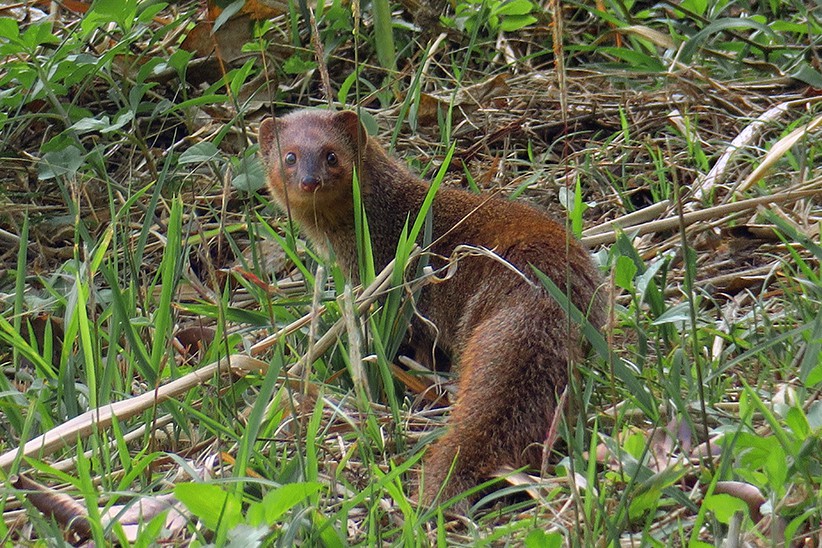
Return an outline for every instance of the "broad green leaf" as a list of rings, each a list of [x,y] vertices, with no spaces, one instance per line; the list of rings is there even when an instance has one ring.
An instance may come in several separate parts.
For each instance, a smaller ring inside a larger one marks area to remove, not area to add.
[[[686,9],[698,15],[704,15],[708,5],[708,0],[683,0],[680,4],[683,9]]]
[[[84,162],[84,154],[77,146],[70,145],[60,150],[45,153],[38,164],[39,175],[39,179],[46,180],[60,176],[73,177]]]
[[[92,5],[86,16],[81,23],[81,27],[84,33],[88,33],[109,23],[114,23],[125,30],[129,30],[134,24],[137,18],[137,0],[95,0]]]
[[[11,41],[16,41],[19,37],[19,26],[16,20],[6,17],[2,17],[0,20],[0,38],[4,38]]]
[[[133,120],[135,114],[131,111],[124,111],[115,118],[114,122],[109,125],[101,130],[101,134],[105,134],[113,132],[122,128]]]
[[[713,513],[717,520],[724,524],[729,524],[735,513],[738,512],[748,513],[748,507],[745,502],[738,498],[728,494],[715,494],[705,498],[703,504]]]
[[[811,433],[810,426],[807,418],[801,408],[795,407],[790,407],[784,419],[786,424],[800,441],[804,441]]]
[[[189,511],[200,519],[207,528],[215,532],[221,524],[226,528],[231,529],[243,522],[242,507],[238,495],[226,492],[217,485],[204,483],[181,483],[176,486],[174,490],[175,497],[186,506]]]
[[[110,125],[110,120],[108,116],[103,116],[99,118],[87,117],[79,120],[70,127],[80,134],[81,134],[93,131],[98,131]]]
[[[206,141],[202,141],[192,146],[181,154],[178,161],[179,164],[196,163],[204,163],[212,161],[220,155],[220,151],[212,142]]]
[[[45,22],[37,23],[30,26],[22,35],[21,40],[28,48],[32,49],[44,44],[56,44],[60,42],[60,38],[52,33],[52,24],[49,20]]]
[[[790,74],[791,78],[798,80],[811,86],[817,89],[822,89],[822,74],[811,66],[808,62],[801,62],[797,70]]]
[[[621,254],[617,259],[614,271],[615,283],[622,288],[629,291],[633,288],[634,282],[634,278],[637,272],[637,268],[632,259]]]
[[[560,548],[563,544],[564,539],[561,533],[557,531],[547,532],[541,529],[534,529],[525,537],[525,548]]]
[[[530,15],[525,15],[519,16],[508,16],[504,18],[500,24],[500,29],[505,32],[513,32],[524,28],[537,22],[536,18]]]
[[[722,31],[730,29],[743,29],[754,28],[761,31],[768,36],[776,38],[775,33],[766,25],[751,18],[723,18],[715,21],[693,36],[684,44],[680,54],[680,62],[687,65],[691,62],[692,57],[698,49],[704,46],[710,36],[720,33]]]
[[[304,59],[299,54],[295,54],[286,59],[282,66],[283,70],[286,74],[303,74],[314,69],[318,66],[314,61]]]
[[[268,525],[272,525],[287,512],[301,502],[306,501],[307,498],[318,493],[323,488],[322,484],[315,482],[303,482],[286,484],[268,493],[261,502],[264,508],[265,518]]]
[[[266,175],[262,160],[256,155],[241,158],[235,168],[235,175],[232,180],[231,184],[235,189],[250,193],[258,190],[264,187],[266,183]]]
[[[497,8],[493,9],[493,13],[504,16],[517,16],[530,14],[534,10],[534,5],[528,0],[510,0],[500,4]]]

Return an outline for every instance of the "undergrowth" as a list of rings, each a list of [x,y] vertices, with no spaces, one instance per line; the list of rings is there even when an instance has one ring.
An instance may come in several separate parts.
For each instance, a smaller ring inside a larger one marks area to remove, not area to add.
[[[0,476],[0,539],[11,546],[67,537],[70,542],[312,545],[391,544],[574,546],[820,543],[822,337],[820,215],[820,13],[803,2],[553,3],[545,10],[529,0],[460,0],[453,6],[401,4],[325,2],[310,13],[293,2],[285,13],[264,12],[260,4],[235,2],[207,25],[199,4],[96,1],[82,14],[58,8],[50,19],[35,6],[0,8]],[[552,211],[591,246],[610,296],[611,320],[602,332],[585,327],[590,356],[576,367],[547,471],[507,471],[483,486],[468,516],[455,516],[450,501],[428,510],[415,501],[421,457],[446,424],[446,379],[409,362],[402,351],[416,272],[403,272],[417,241],[426,241],[426,216],[410,220],[391,272],[375,272],[363,245],[362,288],[348,286],[338,267],[306,243],[296,226],[269,202],[254,133],[261,118],[294,106],[359,107],[368,130],[429,179],[478,191],[499,192]],[[46,511],[32,497],[49,486],[81,503],[79,526]],[[182,38],[198,34],[206,38],[190,47]]]

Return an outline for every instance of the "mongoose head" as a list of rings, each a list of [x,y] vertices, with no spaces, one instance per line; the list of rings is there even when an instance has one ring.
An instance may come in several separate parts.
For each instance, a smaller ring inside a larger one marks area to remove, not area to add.
[[[267,171],[269,188],[273,197],[283,209],[291,212],[297,218],[313,216],[320,212],[327,215],[331,209],[344,208],[351,203],[353,174],[359,151],[365,150],[367,136],[355,112],[351,111],[336,112],[310,109],[296,111],[279,118],[268,118],[260,125],[259,140],[262,157]]]

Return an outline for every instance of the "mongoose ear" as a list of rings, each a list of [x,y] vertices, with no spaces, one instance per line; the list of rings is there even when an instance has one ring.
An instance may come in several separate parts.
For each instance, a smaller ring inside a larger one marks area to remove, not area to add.
[[[262,123],[259,130],[258,139],[261,152],[264,158],[268,158],[277,141],[277,133],[282,131],[284,127],[284,123],[273,118],[266,118]]]
[[[361,123],[355,111],[346,110],[335,113],[334,121],[338,128],[340,128],[346,136],[348,136],[352,143],[361,147],[365,146],[367,139],[367,132]]]

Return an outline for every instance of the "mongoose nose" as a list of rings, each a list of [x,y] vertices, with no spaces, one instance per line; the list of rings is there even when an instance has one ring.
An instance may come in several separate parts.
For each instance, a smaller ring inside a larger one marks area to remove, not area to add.
[[[306,176],[301,179],[300,184],[300,190],[307,192],[313,192],[317,190],[320,186],[320,182],[318,178],[313,176]]]

